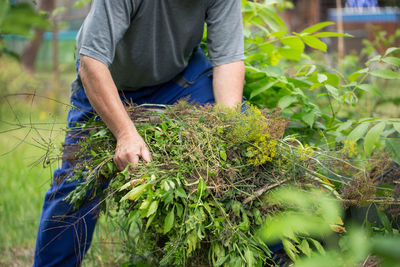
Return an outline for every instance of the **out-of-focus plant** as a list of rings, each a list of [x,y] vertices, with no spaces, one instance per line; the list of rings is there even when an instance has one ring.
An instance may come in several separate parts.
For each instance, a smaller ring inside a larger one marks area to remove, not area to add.
[[[400,41],[400,29],[397,29],[395,33],[393,34],[389,34],[378,26],[370,26],[372,31],[374,32],[373,40],[365,39],[362,42],[364,46],[364,47],[361,52],[363,54],[372,57],[370,56],[375,56],[376,54],[380,54],[384,53],[386,49],[396,46]],[[400,55],[398,52],[396,56]]]
[[[295,267],[312,267],[327,266],[331,267],[354,266],[380,266],[387,267],[398,266],[400,259],[400,235],[398,230],[393,229],[387,218],[383,214],[380,216],[388,222],[383,227],[379,228],[375,226],[369,230],[358,226],[348,227],[348,231],[341,236],[336,244],[329,249],[325,250],[321,253],[315,253],[311,256],[305,256],[296,262]]]
[[[0,56],[5,53],[17,56],[4,48],[3,43],[3,38],[5,34],[10,34],[29,37],[31,34],[31,30],[35,27],[45,28],[49,26],[49,22],[42,16],[36,12],[30,5],[26,3],[22,3],[13,5],[10,4],[10,1],[6,0],[0,0]]]
[[[294,266],[307,267],[314,267],[327,266],[331,267],[356,266],[377,266],[372,263],[382,266],[396,266],[400,261],[400,235],[398,230],[393,228],[390,221],[382,211],[378,211],[380,226],[368,222],[365,228],[354,225],[345,228],[341,218],[343,212],[338,199],[321,190],[301,191],[297,188],[286,187],[275,190],[265,197],[266,202],[270,205],[274,203],[280,206],[283,211],[267,217],[265,223],[260,232],[261,238],[269,243],[282,240],[286,253],[294,262]]]
[[[13,93],[21,93],[32,92],[39,87],[40,83],[38,79],[29,74],[17,61],[6,57],[0,57],[0,105],[3,105],[5,100],[4,96]]]
[[[335,70],[324,70],[312,61],[305,52],[306,46],[323,52],[327,52],[327,46],[320,38],[343,36],[350,36],[333,32],[320,32],[324,28],[334,23],[324,22],[309,27],[298,33],[290,33],[284,22],[279,16],[275,7],[276,3],[268,1],[252,2],[243,0],[243,6],[246,43],[246,74],[245,95],[252,103],[272,108],[279,105],[283,115],[291,121],[289,128],[302,139],[318,145],[324,143],[329,146],[335,146],[346,140],[355,143],[364,138],[363,147],[364,155],[369,156],[375,148],[380,146],[380,137],[395,136],[395,132],[400,130],[400,119],[368,118],[352,119],[340,117],[340,112],[345,108],[357,108],[359,92],[381,96],[382,92],[375,86],[367,82],[367,78],[372,76],[378,79],[400,79],[400,73],[392,68],[398,68],[400,64],[399,59],[392,55],[400,49],[395,47],[387,49],[382,56],[374,56],[366,63],[365,67],[348,74],[342,74]],[[286,72],[284,66],[285,61],[295,62],[305,58],[307,63],[301,66],[297,66],[294,74]]]
[[[280,206],[284,211],[277,214],[272,214],[266,218],[265,224],[261,230],[261,237],[269,243],[277,242],[281,240],[288,256],[295,262],[301,254],[310,257],[318,252],[324,255],[325,251],[320,242],[315,239],[315,237],[319,238],[334,233],[334,231],[345,231],[341,220],[342,212],[339,202],[333,197],[329,196],[328,192],[320,190],[301,191],[297,188],[289,188],[279,189],[271,193],[268,197],[266,202],[270,205],[273,203]]]

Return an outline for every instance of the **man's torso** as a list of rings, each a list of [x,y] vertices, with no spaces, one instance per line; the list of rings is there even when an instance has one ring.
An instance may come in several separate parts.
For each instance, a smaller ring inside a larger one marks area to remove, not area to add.
[[[109,68],[119,90],[133,90],[166,82],[172,79],[186,67],[192,52],[200,43],[202,39],[208,0],[132,0],[131,24],[117,45],[115,51],[115,56]],[[81,45],[82,30],[99,31],[95,34],[102,35],[102,29],[91,26],[88,30],[84,24],[95,25],[92,20],[100,18],[89,14],[77,37],[78,52]],[[118,24],[108,26],[111,30],[117,31]],[[107,5],[101,8],[107,9]],[[95,0],[94,5],[98,4]]]

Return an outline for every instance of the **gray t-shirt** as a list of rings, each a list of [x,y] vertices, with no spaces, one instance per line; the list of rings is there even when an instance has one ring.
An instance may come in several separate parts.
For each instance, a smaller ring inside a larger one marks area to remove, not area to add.
[[[207,35],[210,60],[213,66],[225,64],[244,59],[243,31],[240,0],[94,0],[91,9],[78,34],[77,41],[78,54],[86,55],[100,61],[109,67],[112,76],[119,90],[136,90],[143,87],[157,85],[168,81],[172,79],[185,69],[193,51],[201,43],[205,22],[207,26]]]

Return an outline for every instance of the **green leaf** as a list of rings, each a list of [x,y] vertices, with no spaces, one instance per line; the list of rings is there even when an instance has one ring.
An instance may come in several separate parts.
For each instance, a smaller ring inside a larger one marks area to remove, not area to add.
[[[323,83],[328,80],[328,77],[324,74],[317,74],[317,78],[318,82],[322,84]]]
[[[134,201],[138,199],[141,195],[147,188],[149,184],[143,184],[134,188],[123,197],[121,198],[121,202],[126,200],[127,199],[132,200]]]
[[[219,259],[215,264],[215,266],[220,266],[224,264],[226,262],[230,255],[229,254]]]
[[[370,63],[375,62],[381,59],[382,57],[381,55],[377,55],[375,56],[370,59],[365,63],[367,67],[368,66],[369,66]]]
[[[366,135],[364,141],[364,150],[368,157],[371,154],[375,146],[379,141],[380,136],[382,133],[386,125],[386,123],[384,122],[380,122],[382,123],[379,123],[370,129]]]
[[[274,32],[268,35],[268,37],[273,37],[280,38],[284,36],[284,35],[288,33],[286,30],[284,30],[280,31]]]
[[[247,248],[245,252],[245,253],[244,257],[245,255],[246,262],[247,264],[245,265],[251,267],[255,266],[254,256],[252,251],[248,248]]]
[[[339,93],[337,88],[328,84],[325,85],[325,86],[330,95],[334,97],[336,99],[340,98],[339,97]]]
[[[400,123],[393,123],[393,127],[400,135]]]
[[[219,152],[220,158],[224,161],[228,160],[227,159],[227,155],[225,149],[221,148]]]
[[[308,238],[309,242],[310,240],[313,245],[321,255],[325,255],[326,254],[325,250],[319,241],[316,240],[312,238]]]
[[[383,62],[384,60],[384,62],[394,66],[400,67],[400,58],[394,57],[386,57],[382,59]]]
[[[277,82],[278,81],[273,81],[271,82],[270,82],[262,86],[261,87],[251,91],[250,95],[250,99],[251,99],[260,94],[266,91],[276,84]]]
[[[140,210],[144,210],[148,208],[151,202],[150,203],[149,199],[145,199],[147,200],[144,200],[139,208]]]
[[[164,234],[168,233],[172,228],[174,223],[175,218],[174,211],[174,207],[167,215],[164,222],[164,226],[163,230]]]
[[[289,48],[278,48],[278,51],[280,55],[287,59],[292,60],[298,61],[300,60],[302,55],[302,51],[300,50]]]
[[[327,50],[327,45],[323,42],[317,38],[312,36],[301,36],[302,40],[309,46],[315,49],[320,50],[326,52]]]
[[[379,89],[375,86],[371,84],[361,84],[356,87],[364,91],[374,94],[378,96],[383,96]]]
[[[290,95],[288,95],[280,99],[278,104],[281,109],[283,110],[290,106],[292,104],[297,101],[297,97]]]
[[[359,70],[351,74],[350,74],[348,78],[349,78],[350,82],[354,82],[355,81],[359,78],[364,74],[369,72],[369,68],[365,68],[360,70]]]
[[[182,216],[183,212],[183,206],[181,204],[177,203],[176,202],[175,206],[177,210],[177,216],[180,218]]]
[[[158,208],[158,201],[155,200],[151,202],[150,206],[146,215],[146,217],[150,217],[151,215],[155,214]]]
[[[284,248],[285,251],[291,260],[296,261],[298,256],[297,255],[298,251],[294,245],[287,239],[283,239],[282,241]]]
[[[400,79],[400,73],[398,73],[388,69],[380,69],[378,70],[372,71],[370,74],[373,76],[386,79]]]
[[[367,123],[363,123],[359,125],[347,136],[347,140],[356,142],[361,138],[362,138],[368,129],[370,124],[368,121]]]
[[[317,24],[316,24],[309,27],[305,29],[301,32],[301,34],[306,33],[310,33],[308,34],[314,33],[328,26],[335,24],[334,22],[322,22]]]
[[[341,125],[337,128],[336,132],[339,133],[350,128],[350,127],[354,121],[353,120],[349,120],[345,122],[338,124]]]
[[[295,50],[297,50],[303,52],[305,48],[304,42],[302,41],[300,37],[296,36],[289,36],[279,40],[285,45]]]
[[[386,141],[386,147],[388,151],[392,154],[392,159],[398,164],[400,164],[400,142],[397,140],[390,140],[390,139]]]
[[[312,36],[319,38],[330,37],[353,37],[353,36],[349,34],[345,34],[334,32],[319,32],[321,33],[317,33]]]
[[[303,239],[301,243],[298,246],[298,247],[301,251],[302,252],[307,256],[310,257],[312,252],[312,251],[307,240],[305,239]]]
[[[181,187],[177,189],[176,188],[175,193],[177,197],[182,197],[180,198],[186,199],[187,197],[187,195],[185,191],[182,187]]]
[[[148,218],[145,229],[146,232],[147,230],[151,225],[151,224],[153,221],[156,215],[157,214],[153,214],[150,218]]]
[[[302,119],[311,129],[315,121],[315,115],[314,111],[312,111],[308,113],[304,113],[302,116]]]
[[[384,56],[386,56],[398,50],[400,50],[400,48],[398,47],[390,47],[392,48],[388,48],[385,53]]]

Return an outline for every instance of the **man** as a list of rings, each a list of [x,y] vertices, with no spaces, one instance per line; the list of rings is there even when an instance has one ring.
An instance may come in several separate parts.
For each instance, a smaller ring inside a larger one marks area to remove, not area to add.
[[[124,109],[122,101],[126,99],[135,103],[173,104],[179,99],[185,97],[190,102],[202,104],[217,102],[232,108],[241,102],[244,78],[244,57],[241,9],[241,0],[94,0],[90,11],[78,34],[77,41],[78,54],[80,59],[77,64],[78,77],[72,85],[71,102],[75,108],[69,111],[68,119],[69,127],[74,127],[77,122],[83,122],[97,112],[117,139],[114,161],[118,169],[123,170],[128,164],[137,165],[140,158],[147,162],[152,159],[148,148]],[[64,177],[68,175],[75,165],[69,161],[63,161],[61,168],[55,171],[53,184],[46,194],[38,234],[33,266],[73,266],[80,265],[84,255],[89,247],[97,217],[96,213],[99,200],[88,201],[76,212],[63,198],[76,187],[76,182],[66,182]],[[207,26],[209,60],[199,47],[202,37],[205,22]],[[67,135],[65,143],[76,143],[76,138],[72,135]]]

